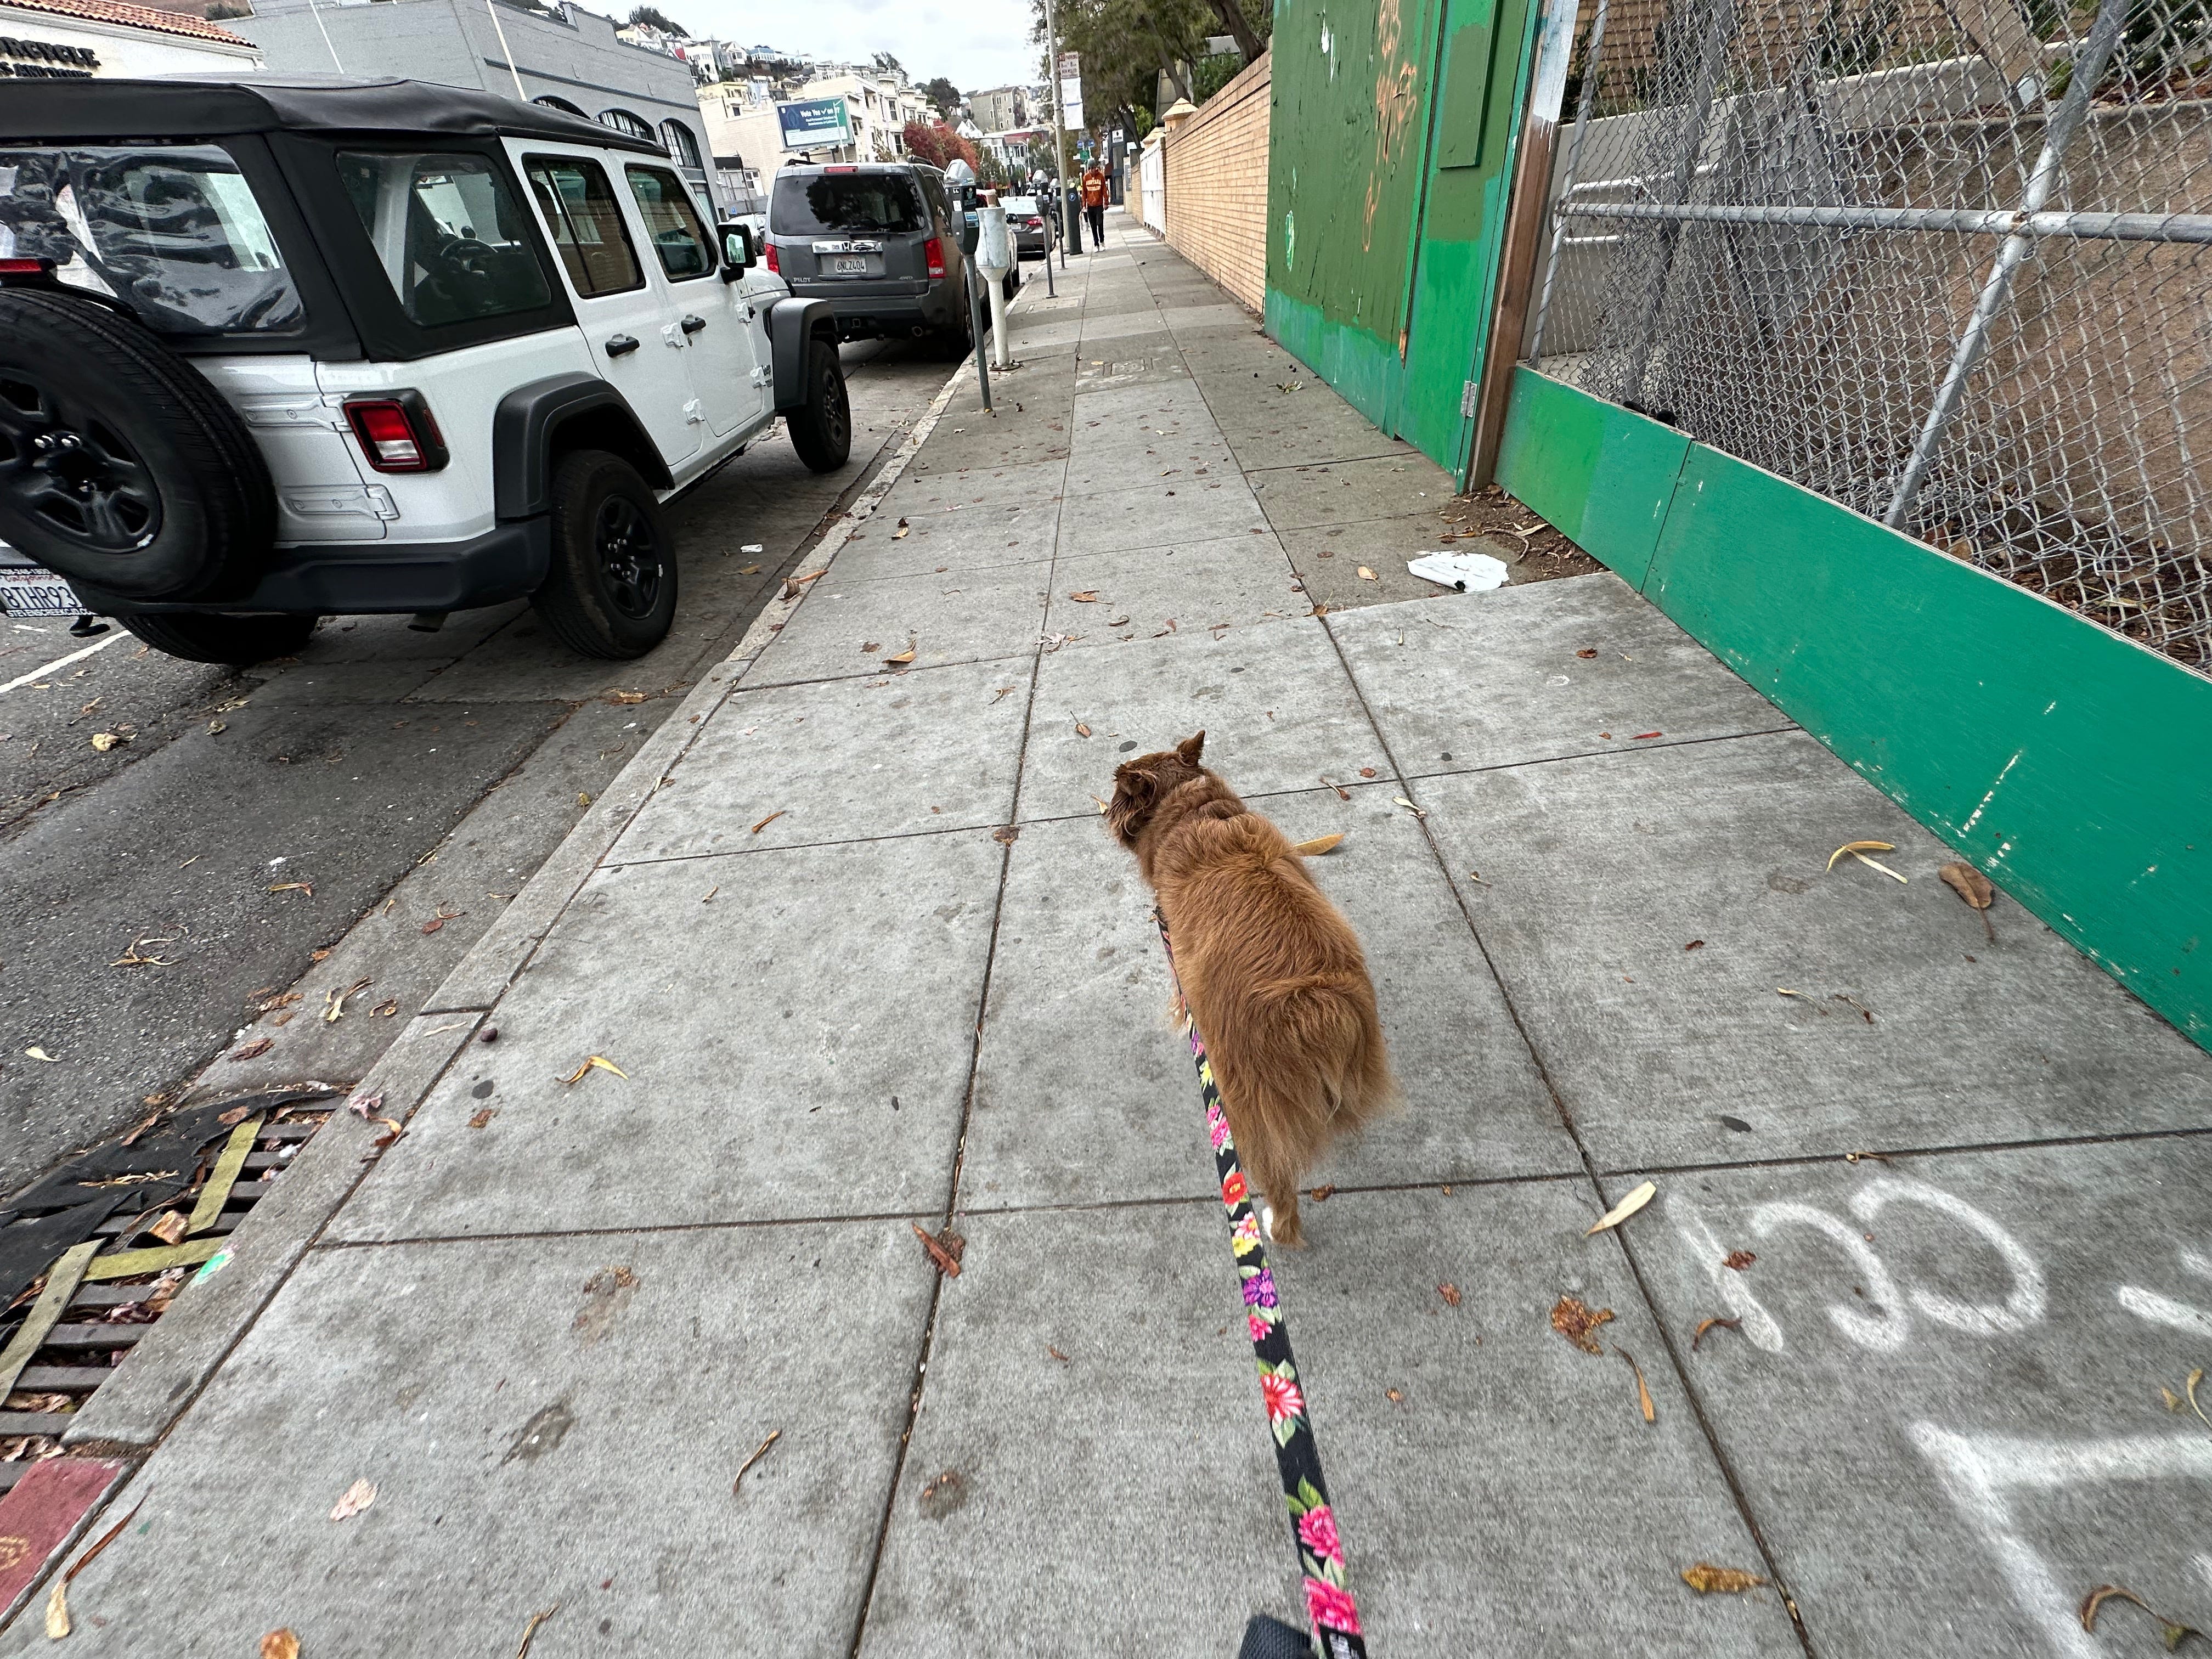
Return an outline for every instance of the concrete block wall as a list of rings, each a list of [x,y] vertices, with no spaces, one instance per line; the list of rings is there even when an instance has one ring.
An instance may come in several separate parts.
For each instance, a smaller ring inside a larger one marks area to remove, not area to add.
[[[1270,81],[1270,55],[1264,52],[1207,100],[1196,114],[1179,123],[1165,140],[1165,234],[1170,245],[1257,313],[1266,301]]]

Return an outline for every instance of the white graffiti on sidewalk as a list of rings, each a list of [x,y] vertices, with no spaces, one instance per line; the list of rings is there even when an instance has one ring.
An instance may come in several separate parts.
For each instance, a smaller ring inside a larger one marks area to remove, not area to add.
[[[2021,1331],[2042,1321],[2048,1302],[2045,1277],[2029,1253],[1997,1222],[1966,1201],[1931,1185],[1902,1177],[1883,1176],[1869,1181],[1851,1195],[1847,1206],[1856,1222],[1796,1200],[1759,1203],[1747,1217],[1751,1235],[1764,1241],[1787,1229],[1805,1229],[1830,1242],[1846,1260],[1855,1276],[1853,1301],[1834,1303],[1826,1309],[1828,1320],[1844,1337],[1869,1350],[1893,1352],[1910,1340],[1913,1313],[1954,1330],[1990,1336]],[[1972,1303],[1923,1284],[1902,1288],[1865,1233],[1892,1204],[1912,1204],[1951,1219],[1981,1239],[1997,1256],[2009,1277],[2009,1288],[2000,1301]],[[1720,1265],[1727,1253],[1693,1206],[1676,1205],[1672,1211],[1686,1238],[1708,1265],[1717,1289],[1746,1337],[1763,1351],[1778,1353],[1786,1346],[1781,1326],[1759,1302],[1747,1277]]]
[[[2134,1285],[2124,1285],[2115,1293],[2122,1306],[2139,1317],[2212,1342],[2212,1313],[2174,1301],[2165,1295]],[[2207,1279],[2212,1279],[2212,1254],[2184,1247],[2178,1252],[2184,1269]]]
[[[2062,1441],[1985,1433],[1961,1434],[1922,1420],[1911,1425],[1907,1432],[1919,1453],[1933,1465],[1954,1506],[1978,1526],[2024,1611],[2040,1626],[2052,1649],[2064,1659],[2105,1659],[2106,1653],[2081,1628],[2077,1612],[2081,1586],[2063,1583],[2024,1535],[2014,1513],[2014,1496],[2075,1489],[2092,1483],[2212,1480],[2212,1437],[2185,1433]],[[2212,1583],[2212,1558],[2198,1556],[2195,1563]]]
[[[2044,1321],[2051,1301],[2045,1275],[2028,1250],[2001,1224],[1966,1200],[1925,1182],[1885,1174],[1868,1180],[1833,1210],[1792,1199],[1762,1201],[1745,1213],[1742,1224],[1754,1241],[1769,1241],[1795,1230],[1833,1247],[1850,1275],[1851,1297],[1830,1302],[1822,1311],[1838,1334],[1862,1348],[1891,1353],[1908,1343],[1917,1319],[1958,1332],[1992,1338],[2026,1331]],[[2016,1599],[2059,1659],[2102,1659],[2103,1651],[2081,1626],[2078,1610],[2083,1583],[2060,1576],[2031,1542],[2018,1511],[2023,1500],[2093,1486],[2183,1480],[2212,1482],[2212,1437],[2196,1432],[2054,1439],[1949,1429],[1929,1420],[1907,1423],[1906,1437],[1936,1474],[1951,1504],[1978,1532]],[[1992,1253],[2008,1279],[2004,1293],[1995,1300],[1971,1301],[1893,1270],[1875,1246],[1875,1222],[1893,1206],[1909,1204],[1954,1223]],[[1676,1225],[1746,1339],[1767,1353],[1785,1348],[1784,1327],[1758,1298],[1752,1277],[1723,1265],[1737,1237],[1724,1244],[1693,1205],[1678,1202],[1668,1206]],[[2212,1343],[2212,1310],[2142,1285],[2123,1284],[2114,1292],[2121,1307],[2146,1322]],[[2184,1273],[2212,1281],[2212,1250],[2181,1246],[2177,1254]],[[2196,1553],[2189,1565],[2212,1589],[2212,1553]]]

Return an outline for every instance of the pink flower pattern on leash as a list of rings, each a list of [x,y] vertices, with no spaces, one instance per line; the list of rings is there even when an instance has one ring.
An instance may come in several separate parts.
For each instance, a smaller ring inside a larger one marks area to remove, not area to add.
[[[1340,1567],[1344,1565],[1344,1558],[1331,1507],[1324,1504],[1310,1510],[1297,1519],[1297,1529],[1300,1540],[1321,1559]]]

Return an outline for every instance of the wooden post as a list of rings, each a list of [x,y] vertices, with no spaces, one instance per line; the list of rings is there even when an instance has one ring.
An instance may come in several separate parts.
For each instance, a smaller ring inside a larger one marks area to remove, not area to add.
[[[1577,0],[1549,0],[1540,26],[1538,50],[1515,160],[1492,310],[1474,410],[1475,422],[1466,489],[1470,492],[1492,482],[1502,437],[1515,368],[1521,358],[1539,259],[1545,243],[1547,199]]]

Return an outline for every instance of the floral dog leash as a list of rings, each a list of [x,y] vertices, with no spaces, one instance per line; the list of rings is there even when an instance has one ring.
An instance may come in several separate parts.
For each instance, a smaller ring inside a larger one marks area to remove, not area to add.
[[[1355,1601],[1346,1584],[1346,1562],[1291,1351],[1286,1322],[1267,1261],[1262,1231],[1233,1141],[1220,1092],[1203,1042],[1178,985],[1178,998],[1200,1083],[1247,1317],[1281,1481],[1301,1565],[1307,1609],[1323,1659],[1363,1659],[1366,1652]],[[1297,1633],[1271,1620],[1255,1620],[1245,1639],[1245,1655],[1257,1653],[1266,1626],[1295,1638]],[[1155,910],[1154,918],[1173,974],[1173,951],[1165,918]]]

